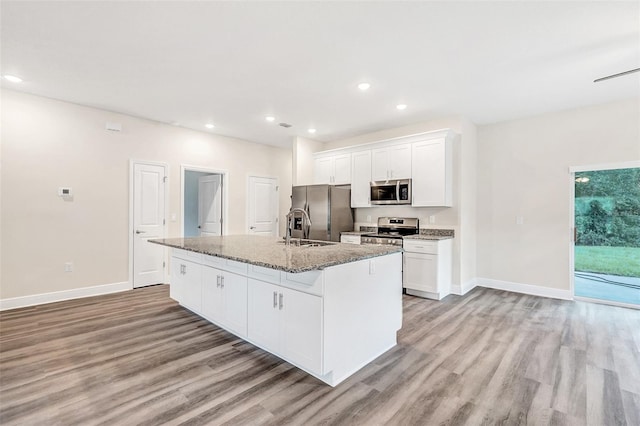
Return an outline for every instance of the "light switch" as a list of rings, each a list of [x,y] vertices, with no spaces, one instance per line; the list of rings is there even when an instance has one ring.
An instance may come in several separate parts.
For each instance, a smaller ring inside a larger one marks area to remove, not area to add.
[[[523,216],[516,216],[516,224],[519,225],[523,225],[524,221],[524,220]]]
[[[430,215],[429,218],[429,223],[431,224],[435,224],[436,220],[436,216],[434,215]]]
[[[172,213],[171,216],[171,222],[176,222],[177,218],[177,214],[176,213]]]

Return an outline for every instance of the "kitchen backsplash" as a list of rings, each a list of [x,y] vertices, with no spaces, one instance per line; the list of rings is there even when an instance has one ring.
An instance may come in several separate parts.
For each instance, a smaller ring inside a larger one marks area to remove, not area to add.
[[[447,237],[455,237],[455,233],[453,229],[440,229],[420,228],[420,235],[440,236]],[[362,226],[362,225],[358,227],[360,232],[369,232],[373,233],[377,232],[377,227],[373,226]]]

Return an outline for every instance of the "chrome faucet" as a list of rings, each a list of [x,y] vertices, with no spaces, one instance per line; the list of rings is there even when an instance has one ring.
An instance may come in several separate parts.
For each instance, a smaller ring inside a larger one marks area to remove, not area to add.
[[[302,225],[303,237],[308,238],[307,231],[308,227],[312,224],[308,213],[305,209],[299,208],[291,208],[289,212],[286,216],[287,227],[286,232],[285,241],[285,245],[289,246],[291,243],[291,235],[293,227],[293,220],[295,213],[302,213],[303,216],[302,221]]]

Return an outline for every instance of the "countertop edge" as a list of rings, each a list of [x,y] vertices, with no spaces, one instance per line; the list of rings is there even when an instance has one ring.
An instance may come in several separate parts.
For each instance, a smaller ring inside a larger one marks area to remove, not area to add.
[[[201,250],[196,250],[175,244],[172,244],[161,241],[153,240],[147,240],[148,242],[169,247],[201,254],[230,260],[248,264],[258,266],[290,273],[300,273],[325,269],[329,267],[350,263],[362,260],[389,255],[397,253],[402,253],[403,250],[399,247],[390,247],[388,252],[384,253],[373,253],[360,256],[356,259],[349,259],[344,261],[338,260],[331,262],[327,262],[317,266],[312,267],[290,268],[278,265],[254,261],[245,258],[241,258],[227,255],[222,255],[218,253],[213,253]]]

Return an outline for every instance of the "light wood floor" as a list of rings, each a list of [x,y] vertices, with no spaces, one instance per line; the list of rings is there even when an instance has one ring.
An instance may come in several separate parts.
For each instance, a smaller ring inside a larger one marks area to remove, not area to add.
[[[586,303],[561,301],[479,288],[463,297],[451,296],[440,302],[404,296],[404,323],[397,346],[334,389],[281,360],[238,339],[175,304],[168,296],[168,286],[156,286],[128,292],[9,311],[0,314],[0,423],[4,425],[74,425],[241,424],[434,425],[528,424],[535,425],[640,425],[640,311]]]

